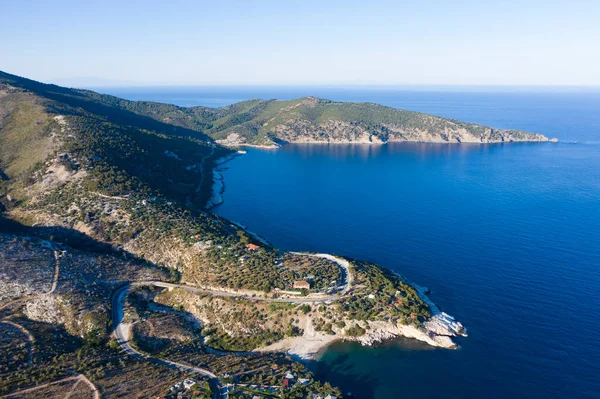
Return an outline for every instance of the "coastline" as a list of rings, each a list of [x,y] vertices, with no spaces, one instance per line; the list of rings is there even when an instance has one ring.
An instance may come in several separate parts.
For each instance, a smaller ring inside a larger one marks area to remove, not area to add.
[[[220,145],[230,149],[243,147],[274,151],[280,149],[285,145],[356,145],[379,146],[402,143],[419,144],[458,145],[476,146],[479,145],[498,145],[528,143],[532,144],[539,143],[551,143],[555,144],[561,142],[558,138],[554,137],[550,138],[540,134],[534,134],[537,136],[529,139],[489,140],[460,140],[452,141],[432,139],[431,140],[407,139],[370,140],[353,140],[343,141],[321,140],[306,140],[302,139],[294,141],[278,143],[274,143],[270,145],[260,145],[237,142],[232,143],[217,141]]]
[[[453,342],[452,337],[461,336],[467,336],[465,327],[450,315],[442,311],[427,295],[428,289],[422,286],[409,282],[402,276],[394,272],[396,276],[414,288],[423,301],[427,303],[431,311],[431,317],[418,328],[411,325],[404,325],[381,321],[362,321],[357,323],[368,331],[363,335],[358,337],[345,336],[343,330],[336,331],[335,335],[326,334],[314,330],[310,318],[303,318],[303,336],[287,337],[270,345],[254,349],[253,352],[283,352],[303,360],[317,360],[327,347],[337,341],[353,341],[365,346],[371,346],[389,340],[402,337],[415,339],[435,347],[450,349],[457,349],[458,345]],[[207,210],[224,202],[223,195],[225,188],[222,165],[246,152],[238,151],[218,159],[214,163],[212,195],[207,204]],[[243,229],[258,241],[266,245],[270,245],[268,241],[257,234],[250,231],[242,224],[232,221],[232,224]]]
[[[211,195],[206,203],[205,207],[207,210],[212,208],[223,203],[223,198],[222,196],[225,190],[224,179],[221,173],[224,170],[223,165],[233,159],[246,153],[245,152],[237,151],[232,153],[218,159],[214,161],[213,168],[213,182],[211,190]]]
[[[511,138],[507,140],[502,139],[486,140],[488,139],[464,138],[461,140],[450,141],[433,137],[429,139],[402,139],[390,138],[386,140],[373,139],[343,140],[339,141],[333,140],[318,140],[303,138],[287,142],[281,142],[284,144],[275,143],[267,145],[250,144],[241,142],[227,142],[220,140],[216,142],[228,148],[244,147],[271,150],[275,150],[279,149],[286,144],[331,144],[336,145],[355,144],[378,145],[383,145],[393,143],[411,143],[434,144],[461,144],[474,145],[497,144],[526,143],[557,143],[561,140],[555,137],[551,138],[537,133],[533,137],[526,139],[517,139]]]
[[[417,291],[423,300],[430,306],[432,317],[419,328],[409,325],[394,324],[390,322],[378,321],[358,322],[363,327],[369,326],[368,332],[361,336],[357,337],[344,336],[342,330],[333,335],[326,334],[314,330],[308,317],[304,322],[304,335],[296,337],[287,337],[270,345],[255,349],[254,352],[283,352],[302,360],[318,360],[321,354],[334,342],[343,341],[357,342],[364,346],[373,346],[389,340],[404,337],[418,340],[431,346],[446,349],[458,349],[459,347],[452,338],[458,336],[467,336],[465,327],[450,315],[440,310],[425,293],[426,289],[415,284],[411,284]]]

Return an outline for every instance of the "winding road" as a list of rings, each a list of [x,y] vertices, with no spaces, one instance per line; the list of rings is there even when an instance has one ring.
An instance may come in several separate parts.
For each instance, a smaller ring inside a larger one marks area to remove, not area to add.
[[[337,264],[342,270],[344,277],[344,287],[339,294],[344,297],[349,291],[352,287],[353,277],[350,271],[350,263],[346,260],[342,258],[329,254],[325,254],[321,253],[317,254],[313,254],[298,252],[289,252],[295,255],[306,256],[311,257],[315,257],[327,259]]]
[[[149,284],[143,284],[139,283],[125,286],[120,288],[113,294],[112,301],[112,317],[116,341],[125,352],[132,357],[147,360],[152,362],[169,368],[186,372],[191,372],[196,373],[208,378],[215,388],[215,392],[214,399],[227,398],[227,391],[224,392],[223,386],[219,378],[209,370],[197,367],[190,366],[172,361],[161,359],[145,355],[133,348],[129,343],[131,324],[123,322],[124,314],[124,306],[125,298],[128,292],[133,285],[155,285],[150,282]]]
[[[181,289],[186,291],[200,294],[204,294],[221,297],[227,297],[255,301],[260,301],[286,303],[316,303],[334,300],[347,294],[352,286],[352,275],[350,272],[350,267],[349,262],[344,259],[328,254],[312,254],[293,252],[291,253],[298,255],[316,257],[328,259],[334,262],[343,270],[344,278],[344,282],[342,290],[338,293],[332,295],[313,297],[272,298],[253,296],[232,292],[204,289],[186,285],[176,284],[160,281],[145,281],[133,282],[128,286],[153,286],[171,289]]]
[[[202,158],[201,163],[200,171],[201,173],[201,178],[195,190],[196,193],[200,192],[201,189],[205,179],[204,169],[205,167],[205,161],[213,156],[215,151],[215,146],[211,144],[210,149],[210,153],[206,156]]]
[[[112,319],[116,341],[125,352],[133,357],[150,361],[177,370],[196,373],[208,378],[215,388],[215,399],[228,398],[228,392],[218,377],[209,370],[149,356],[138,351],[129,344],[131,324],[123,322],[124,316],[124,305],[127,294],[132,287],[141,286],[153,286],[171,289],[182,289],[191,292],[223,297],[228,297],[256,301],[296,303],[316,303],[339,298],[339,294],[316,298],[269,298],[246,296],[234,293],[201,289],[189,286],[157,281],[143,281],[139,282],[133,282],[116,290],[112,297],[111,303],[112,307]],[[317,254],[293,253],[298,255],[319,257],[328,259],[336,263],[345,271],[345,285],[340,293],[343,295],[347,294],[351,287],[352,279],[349,262],[344,259],[328,254]]]

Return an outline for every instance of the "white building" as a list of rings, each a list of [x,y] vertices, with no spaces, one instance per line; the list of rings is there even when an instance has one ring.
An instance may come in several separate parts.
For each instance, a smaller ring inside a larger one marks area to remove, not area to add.
[[[186,390],[191,388],[192,386],[196,384],[196,381],[192,379],[189,378],[183,381],[183,385]]]

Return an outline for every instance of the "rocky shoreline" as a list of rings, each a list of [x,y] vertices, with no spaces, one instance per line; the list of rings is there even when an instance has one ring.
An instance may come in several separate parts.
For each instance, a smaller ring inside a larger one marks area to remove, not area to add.
[[[429,289],[406,281],[401,275],[395,274],[401,279],[415,288],[424,302],[430,307],[432,317],[419,328],[412,325],[395,324],[390,322],[376,321],[359,322],[358,324],[365,328],[365,334],[359,337],[344,336],[344,331],[338,331],[336,335],[330,335],[315,331],[309,318],[305,319],[304,334],[298,337],[289,337],[268,346],[256,349],[257,352],[284,352],[302,359],[309,360],[317,359],[320,353],[328,346],[334,342],[342,340],[358,342],[365,346],[373,346],[387,340],[403,337],[416,339],[435,347],[450,349],[457,349],[458,345],[451,339],[457,336],[467,336],[465,327],[450,315],[442,311],[427,295]],[[216,160],[213,175],[213,190],[211,198],[207,203],[207,209],[223,203],[222,195],[225,189],[222,173],[222,165],[245,152],[239,151]],[[249,232],[255,239],[268,245],[267,241],[254,233]],[[246,229],[243,225],[233,222],[239,227]]]
[[[402,337],[415,339],[435,347],[450,349],[458,349],[458,345],[451,338],[458,336],[467,337],[467,332],[463,325],[448,314],[440,310],[425,293],[427,289],[413,284],[415,288],[424,301],[430,306],[432,317],[419,328],[409,325],[394,324],[390,322],[378,321],[358,322],[363,327],[368,327],[365,334],[359,337],[352,337],[340,335],[331,335],[316,331],[312,327],[310,320],[305,320],[304,335],[297,337],[289,337],[268,346],[256,349],[257,352],[284,352],[290,355],[303,360],[317,360],[326,348],[334,342],[343,341],[350,341],[357,342],[364,346],[372,346],[390,340]],[[343,335],[343,330],[337,332]]]
[[[213,181],[211,195],[205,206],[207,210],[223,203],[223,198],[222,196],[225,190],[224,178],[221,173],[224,169],[223,165],[229,161],[245,153],[246,152],[239,151],[229,154],[214,161],[213,170]]]
[[[465,327],[452,316],[440,310],[439,308],[427,295],[428,289],[414,284],[410,284],[416,289],[420,296],[429,306],[432,314],[431,318],[422,325],[422,329],[409,325],[397,325],[387,322],[369,322],[370,328],[366,334],[353,340],[359,341],[362,345],[371,346],[387,340],[400,337],[413,338],[426,343],[432,346],[450,349],[457,349],[458,345],[451,338],[458,336],[468,337],[467,332]]]

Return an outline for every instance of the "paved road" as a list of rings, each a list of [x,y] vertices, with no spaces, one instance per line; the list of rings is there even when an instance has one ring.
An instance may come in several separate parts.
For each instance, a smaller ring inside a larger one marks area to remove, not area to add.
[[[48,293],[53,293],[56,291],[58,283],[60,270],[60,257],[62,256],[60,252],[56,250],[54,250],[55,264],[55,271],[53,279],[53,283],[51,289]]]
[[[303,256],[323,258],[332,261],[338,265],[342,270],[343,275],[344,287],[340,293],[343,296],[347,294],[352,287],[353,277],[350,271],[350,265],[348,261],[342,258],[329,254],[325,254],[321,253],[317,254],[313,254],[298,252],[290,252],[293,254]]]
[[[269,298],[250,296],[220,291],[209,290],[188,286],[159,281],[141,281],[131,283],[118,289],[112,296],[112,318],[115,337],[119,345],[125,352],[133,357],[147,360],[178,370],[200,374],[208,378],[216,388],[214,399],[227,398],[227,387],[224,387],[219,378],[209,370],[166,360],[156,358],[145,355],[133,348],[129,343],[131,325],[123,322],[124,314],[124,302],[127,294],[133,286],[153,286],[171,289],[177,288],[191,292],[223,297],[229,297],[255,301],[279,302],[288,303],[314,303],[338,299],[339,294],[315,298]],[[345,284],[341,294],[346,295],[351,288],[352,280],[352,274],[350,273],[349,262],[341,258],[327,254],[316,254],[294,253],[298,255],[318,257],[328,259],[338,264],[343,270]]]
[[[319,297],[277,298],[268,298],[256,296],[252,296],[222,291],[208,290],[185,285],[176,284],[159,281],[141,281],[131,283],[132,286],[153,286],[171,289],[181,289],[190,292],[201,294],[205,294],[214,296],[235,298],[253,301],[259,301],[285,303],[315,303],[338,299],[339,295],[338,294]]]
[[[205,165],[205,161],[210,158],[214,155],[215,147],[214,145],[211,145],[210,150],[210,154],[202,158],[201,163],[200,171],[201,175],[201,178],[195,190],[197,194],[201,189],[205,179],[204,169]]]
[[[199,374],[208,378],[216,389],[214,399],[227,398],[227,393],[222,394],[223,388],[220,379],[213,373],[209,370],[197,367],[194,367],[172,361],[160,359],[144,355],[132,347],[129,342],[129,338],[131,325],[123,322],[124,312],[124,301],[127,294],[132,285],[128,285],[121,288],[115,292],[112,298],[112,312],[113,326],[115,326],[114,332],[117,342],[124,351],[131,356],[136,358],[143,359],[174,369],[186,372],[191,372]],[[133,285],[156,285],[151,283],[149,284],[137,283]]]
[[[297,255],[317,257],[328,259],[338,264],[343,271],[344,277],[344,287],[340,293],[332,295],[313,297],[270,298],[260,297],[222,291],[204,289],[191,286],[170,283],[159,281],[144,281],[130,283],[134,286],[147,286],[151,285],[164,288],[173,289],[180,289],[195,293],[211,295],[214,296],[235,298],[254,301],[260,301],[284,303],[315,303],[335,300],[342,296],[346,295],[352,287],[352,275],[349,268],[349,262],[344,259],[328,254],[312,254],[292,252]]]

